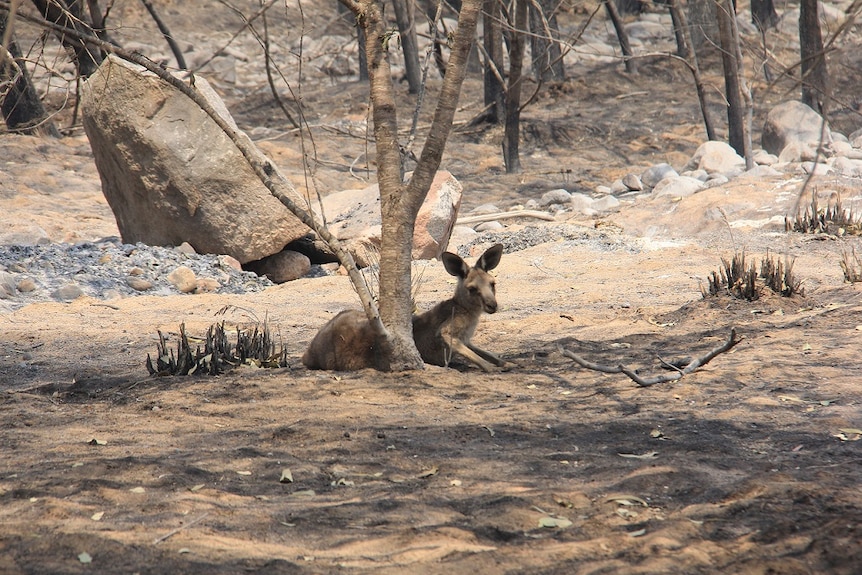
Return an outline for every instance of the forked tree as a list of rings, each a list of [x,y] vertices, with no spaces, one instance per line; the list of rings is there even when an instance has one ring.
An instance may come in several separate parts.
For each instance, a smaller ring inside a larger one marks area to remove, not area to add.
[[[453,36],[450,55],[431,124],[418,162],[410,179],[404,180],[404,165],[398,138],[398,110],[390,67],[388,47],[391,34],[384,16],[383,0],[338,0],[355,15],[357,24],[365,33],[374,137],[376,148],[377,177],[381,203],[381,239],[379,281],[380,321],[384,330],[381,335],[383,346],[383,364],[377,367],[387,370],[419,369],[424,365],[414,343],[412,333],[411,274],[412,239],[417,215],[439,167],[452,124],[466,70],[467,61],[476,33],[476,26],[482,0],[463,0],[459,14],[458,27]],[[366,306],[366,311],[374,323],[373,311]]]

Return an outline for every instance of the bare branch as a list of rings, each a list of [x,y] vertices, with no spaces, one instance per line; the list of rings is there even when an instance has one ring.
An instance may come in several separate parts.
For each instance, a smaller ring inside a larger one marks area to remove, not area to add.
[[[649,378],[643,378],[633,370],[622,364],[615,366],[602,365],[588,361],[576,354],[560,347],[560,351],[564,356],[569,358],[582,367],[595,371],[612,374],[623,373],[631,379],[640,387],[648,387],[658,384],[677,380],[688,374],[692,373],[722,353],[727,352],[741,342],[743,338],[737,335],[735,328],[731,328],[730,335],[724,343],[700,357],[694,359],[683,368],[672,366],[676,370],[672,373],[660,375]]]

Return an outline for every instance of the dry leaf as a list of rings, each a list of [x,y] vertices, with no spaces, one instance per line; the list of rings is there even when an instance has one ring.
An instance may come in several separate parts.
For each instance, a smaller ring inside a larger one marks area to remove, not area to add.
[[[281,476],[279,480],[280,483],[293,483],[294,481],[291,470],[288,468],[284,468],[282,471]]]
[[[129,491],[133,493],[144,493],[146,488],[138,486],[140,487],[135,487],[130,489]]]
[[[620,457],[645,460],[646,459],[654,459],[658,456],[658,452],[653,451],[642,454],[638,455],[637,454],[617,453]]]
[[[199,484],[189,488],[190,491],[195,492],[196,492],[200,490],[205,487],[205,484]]]
[[[645,507],[649,507],[648,503],[643,499],[637,496],[626,494],[620,494],[618,495],[612,495],[607,497],[605,501],[611,502],[615,502],[621,505],[625,505],[630,506],[637,504],[641,505]]]
[[[561,529],[569,527],[573,524],[571,521],[565,518],[557,518],[549,516],[540,518],[538,523],[539,527],[546,528],[561,528]]]
[[[78,555],[79,562],[83,564],[88,564],[92,563],[92,558],[87,552],[83,552]]]
[[[107,444],[106,440],[101,440],[94,438],[87,443],[91,445],[96,445],[103,446]]]
[[[645,528],[639,530],[630,532],[628,533],[629,537],[638,537],[642,536],[647,533]]]
[[[91,517],[92,520],[96,521],[100,521],[102,518],[104,514],[104,512],[103,512],[99,511],[101,512],[94,513]]]
[[[436,475],[440,469],[436,466],[433,467],[420,473],[420,474],[416,477],[421,479],[423,478],[427,478]]]
[[[236,473],[243,476],[248,476],[252,475],[252,472],[250,471],[243,470],[241,471],[237,471]]]

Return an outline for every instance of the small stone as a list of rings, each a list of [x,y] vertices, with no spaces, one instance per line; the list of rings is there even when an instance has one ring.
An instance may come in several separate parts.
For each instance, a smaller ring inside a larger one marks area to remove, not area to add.
[[[176,289],[182,293],[190,293],[196,290],[198,284],[196,275],[191,269],[185,266],[180,266],[171,272],[167,277],[168,280]]]
[[[235,258],[229,255],[222,255],[218,257],[219,264],[223,267],[227,267],[233,269],[237,271],[242,271],[242,266],[240,262]]]
[[[616,179],[610,186],[610,193],[616,195],[624,194],[632,191],[624,183],[622,179]]]
[[[141,276],[145,273],[143,269],[139,267],[134,267],[129,271],[129,275],[132,276]]]
[[[221,286],[217,280],[213,278],[200,278],[197,282],[197,287],[194,292],[198,294],[203,293],[208,293],[217,291]]]
[[[77,284],[69,283],[59,288],[50,294],[52,298],[59,301],[71,301],[84,295],[83,291]]]
[[[594,215],[598,212],[592,207],[594,201],[591,197],[585,194],[575,193],[571,195],[570,206],[574,212],[586,215]]]
[[[111,261],[112,258],[111,255],[106,253],[107,254],[103,254],[98,260],[98,264],[105,264]]]
[[[153,284],[149,281],[143,278],[135,276],[130,276],[126,278],[126,282],[128,286],[137,291],[146,291],[152,288]]]
[[[6,272],[0,272],[0,299],[7,299],[15,294],[17,289],[15,276]]]
[[[682,198],[690,196],[704,188],[705,184],[697,179],[684,176],[666,177],[656,185],[653,191],[657,197],[668,196],[675,198]]]
[[[605,212],[620,208],[620,202],[617,198],[612,195],[608,195],[597,199],[593,202],[591,207],[595,210],[599,212]]]
[[[184,242],[175,248],[178,252],[183,253],[188,255],[192,255],[197,254],[195,250],[188,242]]]
[[[547,192],[542,195],[539,201],[541,206],[548,206],[554,204],[564,204],[570,201],[571,197],[571,193],[564,189],[555,189]]]
[[[17,286],[16,285],[18,291],[24,293],[28,293],[34,291],[37,287],[35,282],[32,278],[26,277],[18,281]]]
[[[638,176],[634,174],[628,174],[622,178],[622,182],[629,190],[634,191],[643,191],[643,184]]]
[[[644,186],[651,188],[655,187],[660,181],[669,176],[677,176],[678,174],[668,163],[662,163],[651,167],[646,170],[641,174],[640,178]]]
[[[499,231],[505,228],[500,222],[495,220],[495,221],[485,222],[478,224],[475,228],[476,232],[495,231]]]
[[[297,252],[288,250],[284,250],[260,260],[246,264],[247,269],[254,272],[260,276],[266,276],[274,283],[278,284],[294,280],[303,276],[309,272],[311,267],[310,259],[306,256]]]

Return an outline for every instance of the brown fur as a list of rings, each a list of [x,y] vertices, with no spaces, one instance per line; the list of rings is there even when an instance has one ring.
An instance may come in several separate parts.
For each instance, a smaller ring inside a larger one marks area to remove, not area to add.
[[[364,313],[358,310],[344,310],[327,323],[314,337],[302,358],[302,362],[307,368],[342,371],[353,371],[369,367],[375,367],[377,363],[378,337]]]
[[[482,313],[494,313],[497,309],[494,278],[487,272],[498,266],[502,253],[503,245],[497,244],[486,251],[471,269],[458,255],[446,252],[442,257],[445,268],[452,275],[458,277],[458,284],[453,297],[438,304],[430,310],[413,318],[413,335],[418,351],[426,363],[447,367],[453,355],[456,353],[488,372],[505,365],[504,361],[489,352],[479,349],[470,342]],[[316,334],[302,358],[303,364],[310,369],[349,371],[378,366],[381,346],[380,337],[362,311],[346,309],[332,319]]]
[[[452,275],[458,277],[458,283],[453,297],[438,304],[430,310],[413,318],[414,340],[424,362],[447,367],[455,352],[485,371],[491,371],[506,364],[502,359],[473,345],[471,340],[482,313],[496,313],[495,279],[488,272],[497,266],[501,258],[503,245],[497,244],[486,251],[471,269],[459,256],[448,252],[443,254],[444,267]]]

